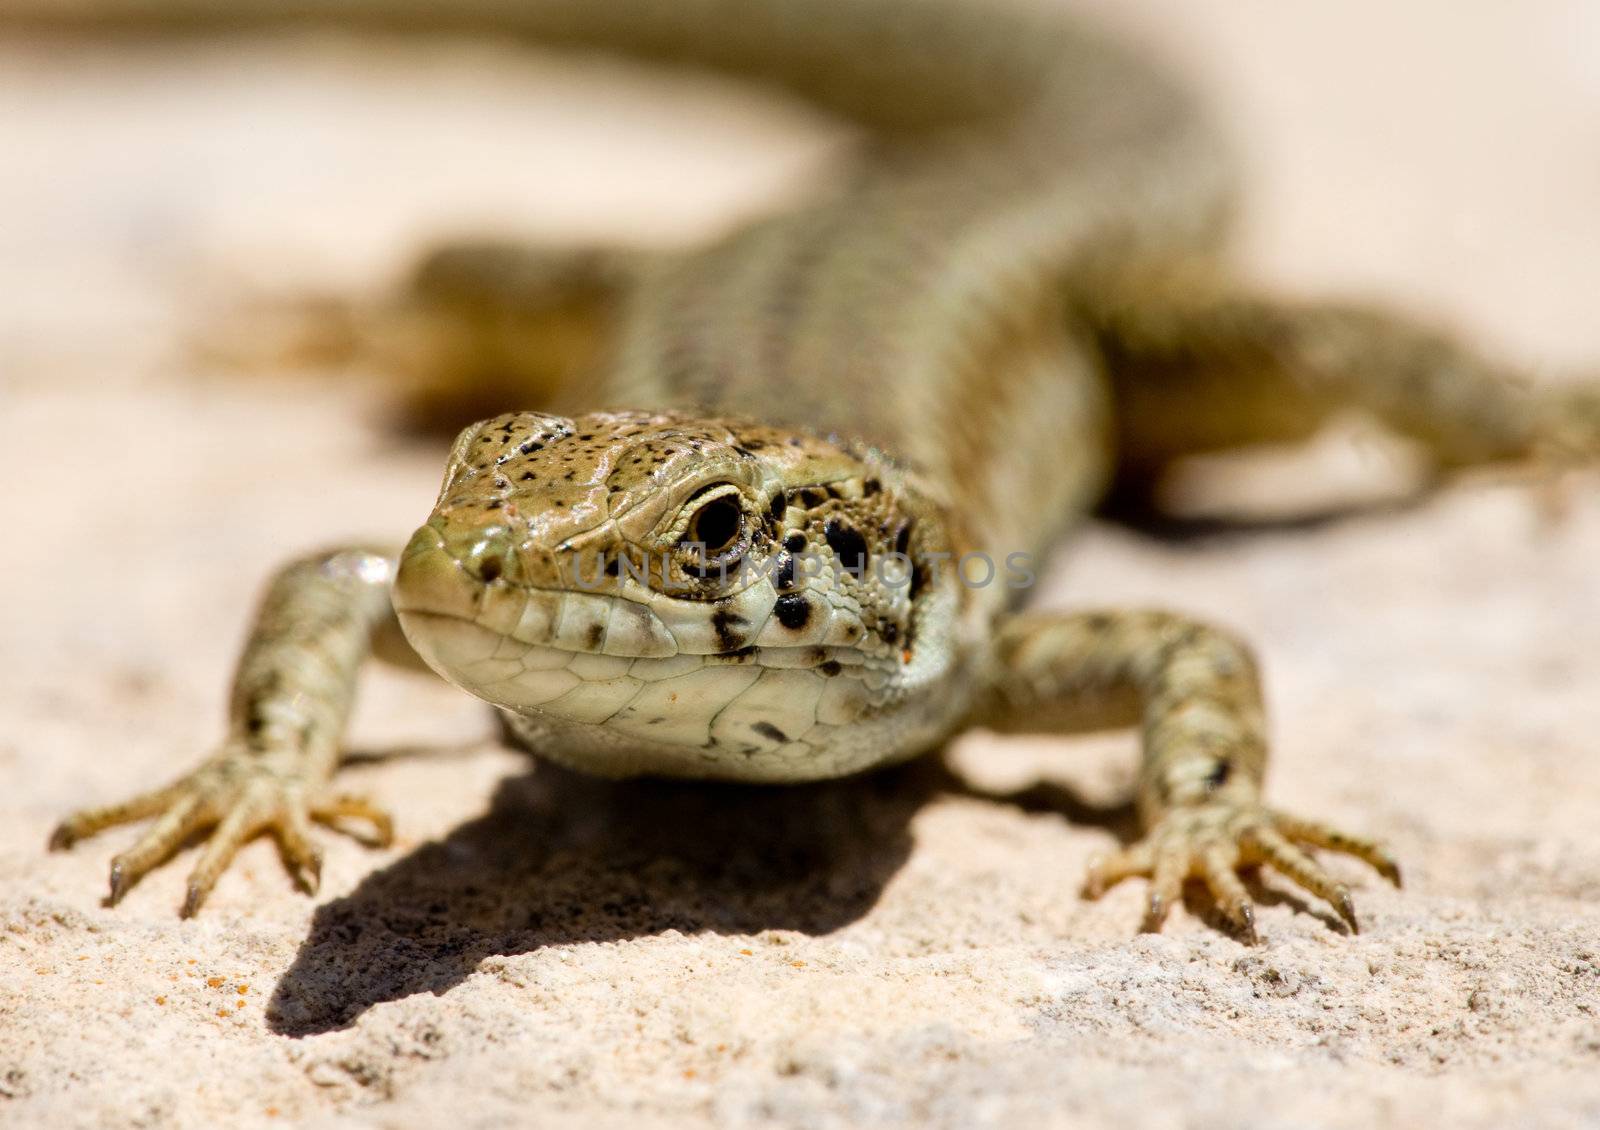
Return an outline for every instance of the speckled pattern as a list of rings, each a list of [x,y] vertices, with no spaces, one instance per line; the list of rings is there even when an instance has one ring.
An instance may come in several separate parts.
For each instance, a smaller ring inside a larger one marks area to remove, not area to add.
[[[918,581],[912,557],[948,546],[936,501],[920,494],[914,477],[873,454],[803,433],[697,415],[632,412],[560,417],[528,413],[500,416],[467,429],[455,442],[437,507],[400,557],[393,598],[402,628],[426,662],[447,679],[503,710],[511,733],[550,759],[611,777],[645,773],[771,782],[821,779],[890,763],[923,751],[952,727],[972,693],[953,679],[956,590],[952,575]],[[721,514],[725,529],[710,536],[699,524],[707,513]]]

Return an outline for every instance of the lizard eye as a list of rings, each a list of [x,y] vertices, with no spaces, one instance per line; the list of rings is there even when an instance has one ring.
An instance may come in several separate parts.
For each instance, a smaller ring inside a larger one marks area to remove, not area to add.
[[[716,559],[737,546],[743,535],[743,514],[736,495],[726,494],[709,500],[699,507],[691,517],[682,543],[703,547],[703,552],[708,559]]]

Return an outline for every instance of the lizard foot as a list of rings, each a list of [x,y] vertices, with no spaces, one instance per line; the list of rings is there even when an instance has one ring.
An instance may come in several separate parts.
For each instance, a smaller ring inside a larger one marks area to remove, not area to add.
[[[1265,863],[1331,904],[1353,933],[1360,932],[1350,892],[1304,851],[1302,845],[1335,851],[1361,858],[1398,887],[1400,870],[1390,851],[1378,843],[1346,835],[1322,824],[1293,818],[1251,802],[1215,800],[1170,809],[1153,826],[1143,840],[1091,863],[1083,893],[1092,899],[1126,878],[1148,876],[1150,883],[1144,931],[1158,931],[1171,905],[1178,899],[1185,879],[1196,878],[1205,883],[1220,910],[1249,944],[1256,942],[1253,905],[1237,872],[1242,868]]]
[[[259,750],[228,748],[167,787],[113,805],[79,811],[62,821],[51,834],[51,850],[64,849],[107,828],[152,817],[156,820],[138,841],[111,861],[109,905],[115,905],[142,876],[172,856],[185,841],[204,829],[210,829],[203,851],[190,876],[181,913],[187,918],[197,911],[242,844],[267,831],[275,837],[284,866],[304,892],[316,893],[322,858],[309,833],[312,821],[342,828],[346,818],[360,819],[372,827],[371,835],[356,837],[373,846],[383,846],[393,838],[389,814],[363,798],[327,793],[307,785],[301,777]]]

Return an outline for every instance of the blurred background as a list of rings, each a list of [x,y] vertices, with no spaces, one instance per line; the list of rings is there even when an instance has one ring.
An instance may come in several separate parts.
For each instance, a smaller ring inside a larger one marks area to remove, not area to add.
[[[300,287],[356,291],[389,282],[425,244],[453,234],[512,233],[579,242],[601,236],[661,245],[699,239],[804,187],[848,141],[837,126],[789,103],[709,80],[470,42],[422,43],[344,36],[281,36],[185,44],[53,42],[10,34],[0,27],[0,372],[11,396],[68,379],[121,380],[168,364],[160,348],[209,301]],[[1600,6],[1586,0],[1537,0],[1532,3],[1230,0],[1085,0],[1069,5],[1150,45],[1192,76],[1233,129],[1249,165],[1245,253],[1264,273],[1304,287],[1378,292],[1436,312],[1537,365],[1573,363],[1597,352],[1592,306],[1600,284]]]

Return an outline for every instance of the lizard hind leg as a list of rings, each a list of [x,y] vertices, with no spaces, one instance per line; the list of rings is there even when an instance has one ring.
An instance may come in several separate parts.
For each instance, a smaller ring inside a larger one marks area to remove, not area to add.
[[[1131,483],[1156,483],[1165,469],[1192,455],[1311,438],[1334,413],[1359,409],[1418,446],[1435,472],[1449,472],[1495,463],[1517,463],[1545,470],[1600,458],[1600,380],[1573,384],[1536,381],[1531,374],[1482,354],[1454,335],[1382,307],[1337,301],[1281,299],[1250,290],[1209,262],[1128,269],[1093,290],[1081,305],[1102,346],[1117,393],[1120,446]]]
[[[401,372],[406,382],[406,420],[417,430],[452,433],[471,422],[509,410],[555,408],[606,361],[621,308],[634,281],[652,257],[646,253],[606,248],[561,248],[497,241],[472,241],[442,245],[419,259],[395,308],[380,320],[374,351],[385,364]]]
[[[514,409],[555,409],[607,358],[614,325],[639,272],[662,255],[599,247],[569,248],[499,241],[449,242],[420,257],[399,285],[356,295],[303,289],[227,296],[188,333],[185,345],[194,365],[260,375],[352,369],[379,374],[397,398],[399,423],[412,432],[450,435],[474,421]]]

